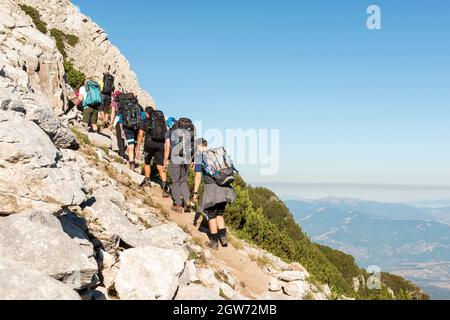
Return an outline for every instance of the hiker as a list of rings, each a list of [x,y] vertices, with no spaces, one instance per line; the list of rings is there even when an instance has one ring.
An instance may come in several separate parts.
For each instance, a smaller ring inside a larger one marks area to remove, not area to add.
[[[195,128],[192,121],[186,118],[181,118],[173,124],[170,130],[166,136],[164,162],[172,181],[172,186],[171,188],[173,201],[174,201],[172,208],[174,212],[182,213],[185,211],[190,211],[194,206],[190,200],[190,192],[188,182],[189,167],[192,163],[194,146],[195,132]]]
[[[98,118],[98,108],[102,103],[102,99],[99,84],[92,80],[89,79],[85,81],[85,85],[80,88],[78,98],[82,101],[83,111],[83,121],[88,127],[89,132],[98,132],[98,128],[97,124]]]
[[[236,199],[236,195],[231,185],[234,179],[235,168],[230,158],[228,157],[224,148],[208,149],[208,141],[202,138],[196,141],[196,151],[194,165],[195,177],[193,202],[198,204],[198,194],[200,185],[203,177],[204,185],[202,200],[199,206],[199,210],[204,213],[209,225],[210,241],[207,246],[215,250],[219,250],[219,240],[223,247],[228,247],[227,232],[224,217],[225,210],[227,205],[232,203]]]
[[[121,158],[128,160],[128,156],[125,152],[125,142],[122,136],[121,128],[119,123],[120,103],[122,93],[119,89],[113,93],[112,98],[111,109],[110,124],[109,129],[112,133],[115,128],[115,133],[117,141],[118,153]]]
[[[104,125],[106,127],[109,120],[110,106],[111,108],[112,98],[112,94],[113,94],[115,90],[114,83],[114,76],[113,76],[108,72],[107,72],[103,74],[102,85],[101,84],[102,92],[102,104],[100,107],[100,118]]]
[[[137,142],[137,137],[140,125],[142,120],[145,120],[146,116],[145,111],[143,110],[134,94],[130,93],[120,95],[120,100],[119,123],[121,130],[121,134],[127,146],[128,158],[129,165],[132,170],[136,170],[138,166],[135,160],[135,146]]]
[[[146,115],[146,119],[142,121],[139,130],[136,149],[136,159],[140,159],[140,149],[145,134],[144,153],[145,151],[145,162],[144,171],[145,177],[140,187],[151,186],[152,183],[151,178],[151,167],[152,161],[155,164],[161,179],[161,185],[163,192],[163,197],[166,198],[170,196],[167,193],[167,177],[164,164],[165,141],[167,134],[167,126],[164,114],[162,111],[156,110],[150,106],[145,109]]]

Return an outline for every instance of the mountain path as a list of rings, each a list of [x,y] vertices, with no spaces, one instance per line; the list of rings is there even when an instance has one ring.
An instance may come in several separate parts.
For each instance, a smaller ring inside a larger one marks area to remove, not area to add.
[[[271,277],[265,272],[261,268],[245,251],[235,248],[230,242],[227,248],[220,247],[219,251],[211,250],[202,245],[204,249],[210,252],[213,259],[214,267],[218,269],[225,267],[231,274],[236,281],[236,290],[246,297],[253,299],[257,298],[263,293],[267,291],[267,287],[270,281]],[[193,225],[194,213],[176,213],[171,210],[172,200],[162,198],[161,189],[158,185],[157,187],[146,188],[154,201],[163,207],[169,214],[168,220],[177,223],[180,227],[186,231],[194,238],[201,240],[201,244],[207,243],[208,239],[207,235],[202,233]]]

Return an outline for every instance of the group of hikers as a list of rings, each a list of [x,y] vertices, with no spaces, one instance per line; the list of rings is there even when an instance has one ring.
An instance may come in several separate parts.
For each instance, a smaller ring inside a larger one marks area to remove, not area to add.
[[[159,180],[164,198],[172,198],[173,204],[171,209],[176,213],[195,212],[194,225],[203,216],[203,230],[207,224],[207,231],[209,238],[207,245],[214,250],[219,250],[219,243],[224,247],[228,247],[227,234],[224,217],[226,206],[234,202],[236,195],[231,185],[234,181],[236,170],[224,147],[216,148],[208,148],[208,141],[203,138],[196,138],[196,131],[193,122],[188,118],[166,117],[162,111],[156,109],[152,106],[142,107],[134,94],[115,89],[115,77],[108,72],[103,74],[103,78],[97,82],[89,78],[78,91],[77,96],[83,112],[83,121],[89,132],[98,132],[106,127],[115,132],[120,156],[127,160],[132,171],[139,168],[138,162],[141,158],[141,147],[143,143],[144,159],[144,177],[141,187],[152,186],[152,167],[155,166],[159,175]],[[194,170],[195,175],[194,184],[194,190],[189,190],[188,179],[190,170]],[[199,192],[203,181],[203,188],[200,200]]]

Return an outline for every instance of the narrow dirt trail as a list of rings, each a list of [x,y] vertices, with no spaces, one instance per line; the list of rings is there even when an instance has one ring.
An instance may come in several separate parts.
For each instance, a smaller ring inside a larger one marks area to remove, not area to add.
[[[227,248],[220,247],[218,251],[206,249],[211,253],[216,268],[225,267],[229,270],[231,274],[236,281],[238,290],[245,296],[255,299],[267,290],[267,286],[270,281],[270,276],[264,272],[258,264],[245,252],[234,247],[231,243]],[[195,238],[201,239],[201,243],[205,243],[209,240],[206,234],[200,232],[197,227],[193,226],[194,213],[185,213],[181,214],[171,211],[172,200],[162,198],[160,186],[146,189],[148,189],[154,201],[160,204],[169,214],[168,219],[176,223],[185,230],[189,230],[189,233]]]

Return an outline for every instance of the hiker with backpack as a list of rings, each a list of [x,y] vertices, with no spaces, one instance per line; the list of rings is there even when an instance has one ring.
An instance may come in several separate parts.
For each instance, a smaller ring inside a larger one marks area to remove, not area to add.
[[[109,129],[112,133],[115,129],[115,134],[117,141],[118,153],[120,157],[124,159],[129,159],[125,152],[125,142],[122,136],[121,128],[119,123],[120,103],[122,93],[119,89],[113,93],[112,98],[111,109],[110,124]]]
[[[231,185],[235,180],[234,175],[236,170],[231,159],[227,154],[224,148],[208,149],[208,142],[204,139],[198,139],[196,142],[196,151],[194,165],[195,177],[193,202],[198,203],[198,196],[199,188],[203,177],[204,187],[203,194],[199,209],[204,215],[209,224],[210,240],[207,244],[212,249],[219,250],[219,241],[223,247],[228,247],[227,232],[224,217],[225,210],[227,205],[233,203],[236,198],[236,195]]]
[[[135,95],[130,93],[120,95],[119,106],[120,104],[119,118],[118,122],[120,126],[122,136],[127,146],[128,158],[129,165],[132,170],[135,170],[138,166],[135,161],[135,146],[137,142],[139,128],[142,120],[146,120],[146,113],[140,105]]]
[[[192,162],[194,154],[195,127],[192,121],[186,118],[181,118],[175,122],[166,136],[165,155],[164,162],[167,166],[172,183],[172,197],[174,202],[172,208],[174,212],[182,213],[185,211],[190,211],[194,206],[190,200],[190,192],[188,182],[189,168]]]
[[[83,121],[88,127],[89,132],[98,132],[98,128],[97,124],[98,118],[98,109],[102,102],[102,98],[99,83],[89,79],[85,81],[85,85],[80,88],[78,97],[81,102],[82,100],[83,112]]]
[[[163,197],[165,198],[169,197],[167,193],[167,177],[164,165],[164,155],[165,141],[167,130],[166,120],[163,112],[159,110],[154,110],[154,107],[148,106],[145,111],[147,116],[145,120],[141,121],[141,123],[137,140],[136,153],[135,158],[140,159],[141,145],[145,135],[144,149],[145,155],[144,159],[145,163],[144,169],[145,177],[140,187],[151,186],[152,183],[151,178],[151,167],[152,161],[155,164],[161,179],[161,185],[163,192]]]
[[[104,125],[107,125],[109,118],[110,109],[112,101],[112,96],[115,90],[114,83],[115,77],[108,72],[107,72],[103,74],[102,84],[101,88],[102,88],[101,94],[102,92],[102,104],[99,109],[100,113],[100,118],[102,122],[103,120]]]

